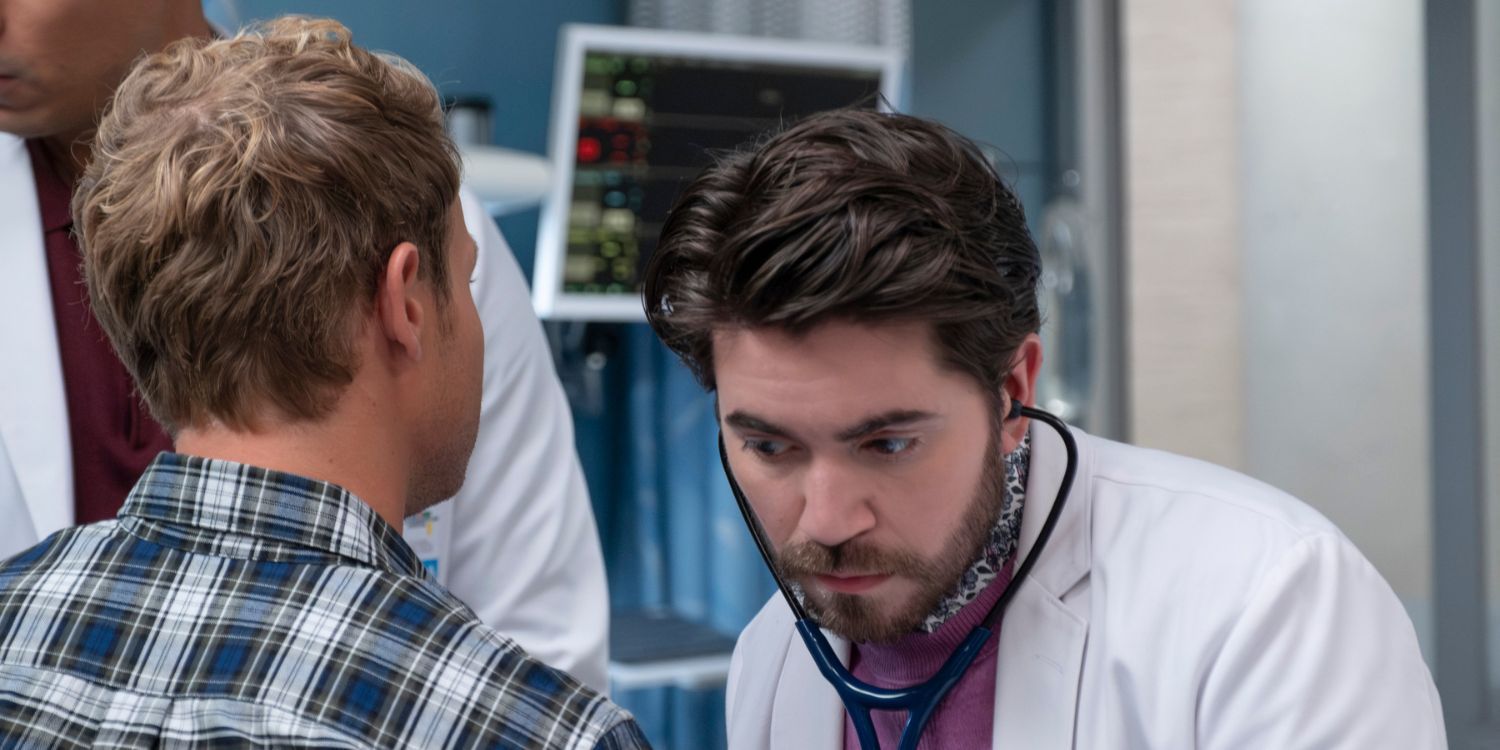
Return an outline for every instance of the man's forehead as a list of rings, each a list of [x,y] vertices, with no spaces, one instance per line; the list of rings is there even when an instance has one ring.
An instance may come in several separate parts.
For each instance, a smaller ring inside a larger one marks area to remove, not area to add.
[[[714,387],[721,390],[726,375],[732,380],[741,377],[766,378],[807,376],[812,373],[854,380],[923,377],[940,374],[969,376],[944,355],[933,324],[929,322],[880,322],[870,323],[841,319],[795,329],[778,326],[729,325],[714,328],[711,337],[711,357]]]
[[[793,327],[773,325],[736,324],[713,327],[711,337],[715,352],[743,343],[748,339],[771,347],[793,351],[807,351],[847,343],[850,337],[868,337],[877,341],[900,342],[906,345],[912,356],[925,355],[935,357],[937,353],[936,325],[925,321],[864,321],[846,318],[838,318],[806,326]],[[911,348],[911,344],[920,341],[924,345],[921,349]]]
[[[852,323],[831,323],[800,331],[769,327],[727,327],[716,330],[713,337],[714,384],[722,417],[738,412],[778,424],[815,421],[847,427],[881,414],[904,412],[939,412],[981,386],[940,356],[931,324],[872,325]]]

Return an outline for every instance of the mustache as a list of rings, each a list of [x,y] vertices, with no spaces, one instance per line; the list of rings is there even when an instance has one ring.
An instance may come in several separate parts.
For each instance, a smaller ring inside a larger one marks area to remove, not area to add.
[[[776,555],[777,566],[783,578],[793,579],[814,575],[829,575],[844,572],[854,572],[868,574],[892,574],[923,578],[933,574],[931,563],[905,550],[881,548],[870,544],[851,541],[831,547],[814,542],[804,542],[788,546]]]

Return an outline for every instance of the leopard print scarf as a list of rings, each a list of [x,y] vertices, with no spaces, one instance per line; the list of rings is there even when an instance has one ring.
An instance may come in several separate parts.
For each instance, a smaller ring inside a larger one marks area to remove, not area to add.
[[[921,632],[932,633],[975,598],[994,580],[1014,553],[1019,536],[1029,462],[1029,435],[1025,435],[1016,449],[1005,457],[1005,495],[1000,516],[981,555],[964,573],[954,591],[941,601],[918,628]]]

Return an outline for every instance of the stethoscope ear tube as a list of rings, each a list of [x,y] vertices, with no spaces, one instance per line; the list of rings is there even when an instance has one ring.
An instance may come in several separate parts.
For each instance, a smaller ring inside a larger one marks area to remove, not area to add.
[[[876,687],[856,678],[842,663],[829,643],[777,569],[769,544],[730,467],[722,432],[719,438],[719,454],[730,488],[758,550],[797,621],[796,628],[820,671],[838,693],[849,714],[863,750],[880,750],[871,717],[871,710],[907,710],[908,714],[899,745],[901,750],[915,750],[926,724],[942,700],[972,663],[1002,617],[1005,609],[1029,574],[1039,553],[1046,545],[1058,522],[1074,481],[1077,465],[1077,443],[1064,422],[1051,413],[1013,401],[1005,420],[1024,416],[1044,422],[1058,433],[1066,452],[1066,465],[1055,499],[1031,549],[1016,569],[1009,584],[979,626],[975,627],[932,678],[918,685],[894,689]]]
[[[724,473],[746,525],[764,562],[771,573],[776,584],[798,621],[802,621],[810,619],[799,599],[793,593],[776,568],[771,550],[758,521],[734,476],[728,460],[726,447],[721,431],[718,441],[719,454]]]
[[[1058,522],[1074,481],[1077,467],[1077,447],[1076,442],[1066,424],[1050,412],[1027,406],[1014,406],[1020,402],[1013,401],[1012,412],[1046,423],[1057,433],[1063,443],[1066,455],[1065,469],[1058,488],[1055,499],[1031,549],[1017,568],[1010,582],[983,621],[983,626],[993,629],[998,623],[1005,609],[1029,574],[1040,552],[1046,545]]]

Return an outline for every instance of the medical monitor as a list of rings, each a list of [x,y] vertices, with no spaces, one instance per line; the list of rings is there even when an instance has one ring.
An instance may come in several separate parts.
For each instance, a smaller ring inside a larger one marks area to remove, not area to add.
[[[719,150],[732,149],[782,125],[820,111],[850,106],[875,107],[898,100],[901,57],[881,48],[615,27],[572,25],[563,28],[555,85],[550,148],[554,182],[543,207],[533,279],[533,303],[542,318],[617,321],[643,321],[640,280],[667,213],[678,195]]]

